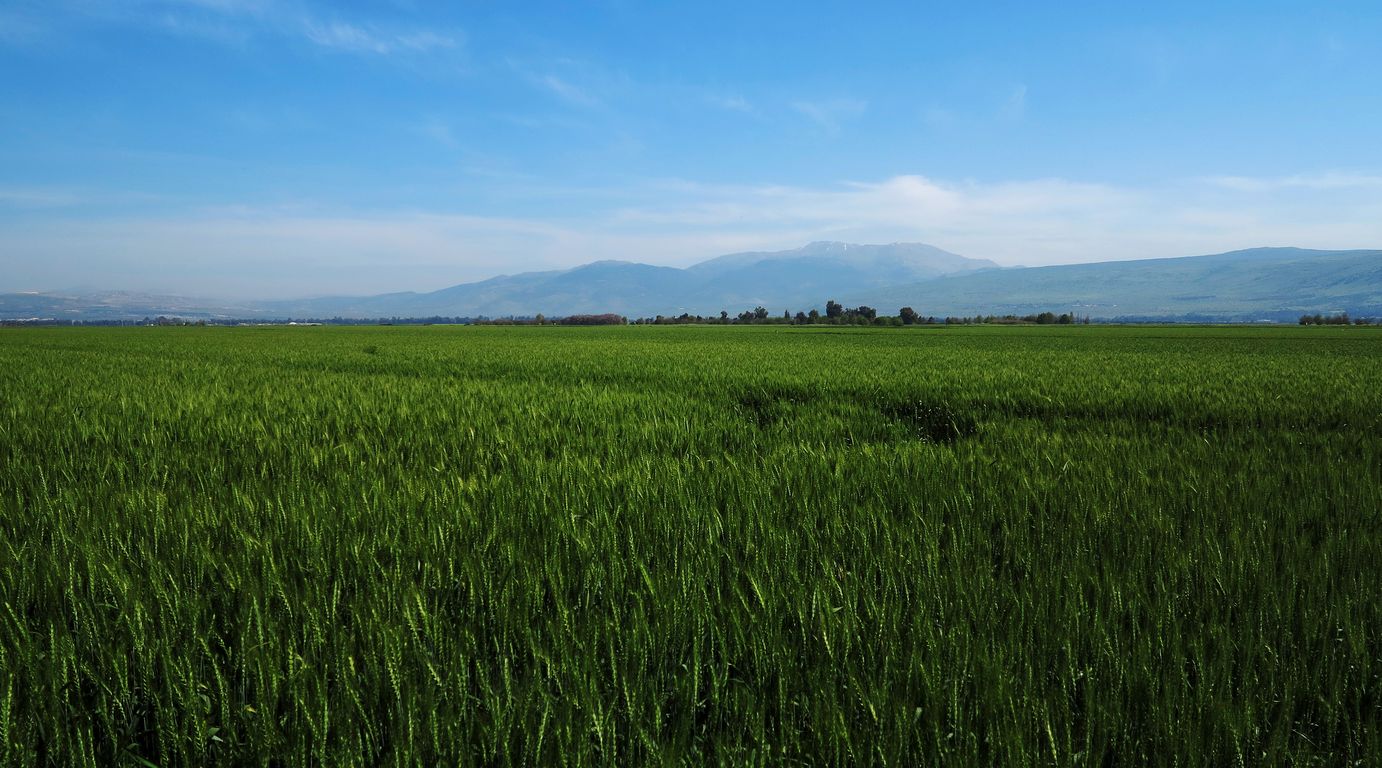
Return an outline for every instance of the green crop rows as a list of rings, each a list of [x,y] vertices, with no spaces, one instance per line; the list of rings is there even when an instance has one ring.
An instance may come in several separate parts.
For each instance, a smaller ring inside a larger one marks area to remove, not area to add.
[[[1354,328],[1090,328],[315,328],[11,329],[0,331],[0,765],[746,764],[1379,764],[1382,735],[1382,333]]]

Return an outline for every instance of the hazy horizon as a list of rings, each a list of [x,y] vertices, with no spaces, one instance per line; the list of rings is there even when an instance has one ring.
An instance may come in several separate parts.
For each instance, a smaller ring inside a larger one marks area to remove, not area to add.
[[[0,292],[105,290],[237,299],[422,292],[505,274],[567,268],[604,258],[681,267],[731,252],[793,249],[811,241],[918,242],[1009,267],[1187,256],[1266,246],[1338,249],[1382,247],[1382,97],[1374,74],[1382,69],[1382,10],[1373,4],[1168,3],[1146,8],[920,8],[905,4],[850,9],[788,5],[651,7],[619,2],[458,9],[284,0],[19,1],[0,12]]]
[[[494,278],[515,276],[524,272],[510,272],[493,274],[469,280],[388,291],[371,291],[352,293],[332,293],[328,292],[268,294],[226,294],[147,290],[137,287],[126,288],[95,285],[73,285],[0,292],[14,294],[53,295],[92,295],[104,293],[176,297],[176,298],[227,302],[256,302],[301,299],[366,297],[392,293],[414,293],[423,294],[470,283],[481,282]],[[1184,254],[1175,256],[1151,256],[1120,259],[1115,261],[1148,261],[1218,255],[1214,254]],[[1315,250],[1298,246],[1259,245],[1232,249],[1228,252],[1280,249]],[[1097,262],[1066,262],[1040,265],[1017,264],[1013,265],[998,265],[1002,269],[1011,269],[1048,266],[1075,266]],[[716,254],[679,265],[655,265],[683,269],[717,257],[735,254]],[[921,243],[905,243],[898,241],[891,243],[847,243],[852,246],[907,245],[932,245]],[[546,271],[565,271],[589,265],[592,261],[580,264],[555,268]],[[1343,248],[1336,251],[1382,251],[1382,248]],[[642,263],[619,259],[606,259],[627,263]],[[782,249],[783,253],[797,249]],[[965,254],[954,254],[971,258],[983,257],[969,257]],[[804,242],[799,248],[810,245]]]

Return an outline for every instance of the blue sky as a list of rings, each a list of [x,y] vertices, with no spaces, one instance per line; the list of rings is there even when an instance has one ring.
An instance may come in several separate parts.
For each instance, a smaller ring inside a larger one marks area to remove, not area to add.
[[[1382,248],[1382,2],[902,3],[424,3],[322,3],[303,0],[0,0],[0,291],[93,288],[262,297],[432,289],[493,275],[615,258],[678,266],[734,250],[790,248],[821,238],[859,242],[920,241],[1005,264],[1041,264],[1195,254],[1262,245]]]

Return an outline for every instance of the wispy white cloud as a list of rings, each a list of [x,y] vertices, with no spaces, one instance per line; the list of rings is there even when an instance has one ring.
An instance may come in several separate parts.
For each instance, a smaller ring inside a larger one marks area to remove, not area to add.
[[[683,198],[658,205],[646,204],[617,211],[616,216],[626,220],[713,224],[725,216],[742,221],[748,217],[775,221],[824,222],[832,226],[848,223],[896,223],[908,221],[929,226],[951,223],[958,217],[1030,215],[1124,201],[1127,194],[1111,186],[1054,179],[983,184],[974,182],[944,182],[916,175],[903,175],[877,182],[848,182],[826,187],[803,187],[776,185],[752,186],[713,186],[684,183],[677,188],[684,192]]]
[[[160,30],[174,36],[210,41],[227,46],[243,46],[253,35],[250,27],[216,16],[169,13],[165,13],[158,16],[155,23]]]
[[[653,96],[646,83],[640,83],[626,71],[601,60],[585,58],[558,57],[542,59],[509,59],[508,63],[520,76],[528,79],[538,86],[577,106],[600,107],[617,112],[633,107],[639,100]],[[657,94],[664,97],[677,89],[673,87],[659,90]]]
[[[716,94],[707,97],[707,101],[712,105],[721,109],[731,111],[749,113],[754,111],[754,107],[751,102],[739,95],[724,95]]]
[[[1337,172],[1270,177],[1232,176],[1217,176],[1204,179],[1207,184],[1228,190],[1240,192],[1269,192],[1287,190],[1318,190],[1382,189],[1382,175],[1373,175]]]
[[[572,83],[554,74],[548,74],[538,75],[533,79],[536,84],[570,104],[585,107],[599,106],[600,100],[583,88]]]
[[[19,8],[0,8],[0,43],[19,46],[23,46],[35,43],[43,37],[44,27],[35,16]]]
[[[82,201],[81,195],[69,190],[44,187],[26,187],[0,186],[0,206],[23,208],[52,207],[61,207],[75,205]]]
[[[1024,83],[1013,88],[1003,106],[1001,112],[1004,117],[1010,120],[1018,120],[1025,116],[1027,104],[1028,88]]]
[[[151,28],[170,34],[238,45],[258,36],[272,36],[302,40],[323,48],[364,55],[385,56],[396,54],[424,55],[462,48],[466,39],[461,30],[379,23],[322,16],[301,3],[278,0],[54,0],[43,12],[49,26],[71,21]],[[0,41],[22,35],[29,38],[43,29],[33,15],[0,9]]]
[[[1096,232],[1103,235],[1123,223],[1120,211],[1137,205],[1135,193],[1106,185],[1052,179],[995,183],[944,182],[919,176],[900,176],[876,182],[846,183],[825,187],[763,186],[738,187],[688,186],[678,197],[658,204],[643,203],[612,212],[611,220],[621,226],[639,229],[711,230],[736,232],[762,239],[775,234],[781,246],[812,239],[921,240],[1010,263],[1088,259],[1085,249],[1065,247],[1051,240],[1054,233]]]
[[[385,54],[389,52],[388,44],[360,28],[353,25],[338,22],[328,23],[320,23],[309,21],[304,26],[306,36],[311,42],[324,47]]]
[[[503,61],[510,72],[521,82],[567,105],[589,110],[594,108],[615,109],[627,105],[628,99],[635,90],[636,85],[626,72],[606,66],[602,62],[564,57],[506,57]]]
[[[415,128],[417,133],[432,140],[445,147],[453,149],[460,146],[449,122],[434,118],[429,118],[420,122]]]
[[[863,114],[867,107],[867,102],[855,99],[842,98],[838,99],[812,101],[802,100],[792,102],[790,106],[796,111],[809,119],[819,127],[829,133],[838,133],[843,122]]]
[[[261,14],[280,7],[281,3],[276,0],[163,0],[162,4],[174,6],[187,6],[211,10],[223,13],[244,14]]]
[[[456,48],[458,44],[456,37],[427,30],[414,30],[403,32],[387,32],[338,21],[320,22],[308,19],[303,22],[304,35],[310,41],[320,46],[352,52],[385,55],[403,52],[424,53],[435,50]]]

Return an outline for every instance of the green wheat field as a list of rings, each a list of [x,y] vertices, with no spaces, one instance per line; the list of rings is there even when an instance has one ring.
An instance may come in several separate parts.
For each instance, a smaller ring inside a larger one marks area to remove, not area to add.
[[[0,764],[7,765],[1050,765],[1377,765],[1382,757],[1382,332],[1363,328],[973,327],[890,329],[750,327],[479,327],[0,329]]]

